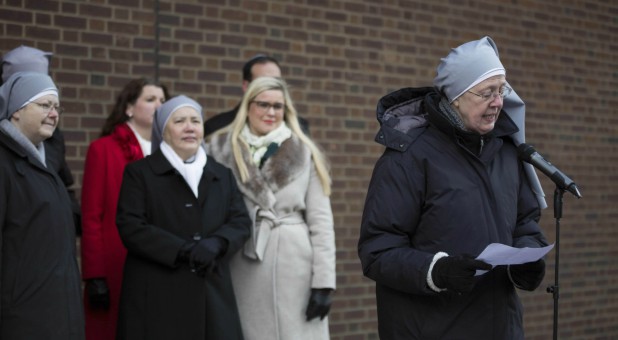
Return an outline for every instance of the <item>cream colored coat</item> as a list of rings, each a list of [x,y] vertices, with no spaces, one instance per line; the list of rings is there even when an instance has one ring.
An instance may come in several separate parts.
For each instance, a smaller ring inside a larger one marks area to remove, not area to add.
[[[247,183],[238,183],[253,221],[252,236],[242,251],[238,252],[231,262],[232,278],[242,323],[245,340],[268,340],[329,339],[328,321],[317,318],[308,323],[304,315],[312,288],[335,288],[335,249],[333,220],[329,197],[325,195],[315,169],[310,150],[293,134],[265,163],[261,170],[250,161],[249,153],[246,148],[243,155],[249,169],[250,177]],[[240,176],[231,152],[231,145],[227,133],[212,138],[209,153],[226,166],[230,167],[238,180]]]

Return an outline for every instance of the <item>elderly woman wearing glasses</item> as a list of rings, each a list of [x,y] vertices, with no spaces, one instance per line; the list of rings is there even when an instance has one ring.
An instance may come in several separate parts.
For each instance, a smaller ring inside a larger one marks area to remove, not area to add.
[[[84,318],[81,301],[81,289],[75,242],[75,230],[69,194],[46,156],[44,140],[51,137],[58,124],[61,111],[58,90],[50,77],[45,74],[30,72],[18,72],[9,77],[0,88],[0,282],[0,339],[26,339],[77,340],[84,339]]]
[[[544,278],[544,260],[518,265],[495,267],[475,259],[489,243],[500,243],[515,247],[540,247],[548,245],[538,224],[541,211],[545,204],[534,173],[518,159],[516,144],[523,142],[523,103],[507,83],[505,69],[499,59],[496,45],[488,36],[456,47],[438,66],[433,88],[406,88],[392,93],[379,100],[377,114],[381,127],[376,140],[387,148],[376,164],[367,194],[358,248],[364,274],[376,282],[380,339],[523,339],[522,308],[515,289],[535,290]],[[477,270],[490,270],[483,275],[475,276]]]
[[[261,77],[252,81],[242,101],[236,118],[226,131],[218,131],[211,140],[210,151],[215,158],[232,169],[253,220],[252,237],[232,260],[231,267],[234,287],[237,297],[245,339],[266,339],[270,340],[291,339],[329,339],[327,315],[331,302],[331,293],[335,288],[335,251],[333,221],[329,197],[330,191],[330,178],[325,158],[315,143],[304,134],[299,124],[298,117],[285,83],[278,78]]]

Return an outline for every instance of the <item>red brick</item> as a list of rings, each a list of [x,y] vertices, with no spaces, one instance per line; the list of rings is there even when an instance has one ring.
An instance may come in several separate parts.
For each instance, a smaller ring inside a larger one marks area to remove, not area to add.
[[[614,288],[618,273],[612,260],[618,255],[615,230],[618,169],[618,131],[615,58],[617,46],[615,18],[618,14],[618,4],[607,0],[571,1],[566,5],[539,0],[484,2],[434,2],[407,0],[377,2],[321,0],[294,2],[251,0],[160,2],[159,77],[176,94],[185,93],[205,105],[208,117],[235,106],[242,96],[240,69],[246,59],[258,53],[271,53],[281,60],[283,71],[300,114],[311,122],[311,136],[323,147],[332,164],[333,184],[332,202],[336,223],[339,287],[331,313],[331,338],[335,340],[378,339],[373,281],[363,277],[356,251],[360,217],[372,168],[384,148],[373,141],[379,127],[374,112],[377,100],[390,91],[409,86],[431,86],[438,60],[460,43],[489,34],[495,39],[510,82],[528,105],[527,136],[529,142],[577,181],[585,195],[580,201],[567,196],[562,226],[560,338],[618,339],[618,289]],[[61,89],[63,105],[71,109],[60,119],[67,143],[67,154],[80,190],[83,161],[89,143],[96,138],[119,90],[131,79],[155,74],[154,0],[125,0],[66,2],[56,1],[6,0],[0,11],[0,53],[24,43],[53,52],[52,74]],[[552,297],[541,289],[533,293],[521,292],[527,339],[548,339],[551,335]],[[550,241],[555,239],[551,197],[554,187],[549,179],[540,177],[550,206],[540,222]],[[552,283],[554,258],[550,253],[545,285]]]

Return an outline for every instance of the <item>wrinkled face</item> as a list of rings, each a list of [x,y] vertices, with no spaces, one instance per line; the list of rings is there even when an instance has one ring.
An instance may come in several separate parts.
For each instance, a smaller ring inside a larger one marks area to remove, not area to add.
[[[285,108],[284,94],[279,90],[267,90],[257,95],[249,104],[247,115],[248,115],[249,130],[256,136],[261,136],[265,135],[279,127],[284,120]]]
[[[59,122],[59,101],[57,96],[51,95],[47,95],[37,99],[14,113],[11,118],[12,123],[35,145],[37,145],[44,140],[51,137]]]
[[[152,127],[155,111],[164,103],[166,99],[162,88],[154,85],[148,85],[144,86],[140,95],[134,104],[128,105],[126,113],[131,119],[132,122],[139,127],[146,129],[150,129]]]
[[[252,66],[251,72],[252,76],[252,80],[262,77],[269,76],[267,77],[281,78],[281,71],[277,64],[270,62],[264,63],[258,63]],[[250,82],[245,80],[243,82],[243,92],[246,91]]]
[[[178,155],[181,159],[185,160],[195,155],[203,139],[203,122],[201,114],[191,107],[182,107],[175,111],[166,123],[163,133],[163,139]]]
[[[455,100],[452,104],[455,109],[459,114],[468,130],[477,132],[483,136],[493,130],[503,105],[503,98],[497,94],[506,83],[505,77],[502,75],[489,78],[475,86]],[[487,101],[474,93],[482,95],[494,94]]]

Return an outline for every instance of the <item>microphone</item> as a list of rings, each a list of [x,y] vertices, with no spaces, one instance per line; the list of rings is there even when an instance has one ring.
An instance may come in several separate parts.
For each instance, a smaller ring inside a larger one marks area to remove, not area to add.
[[[521,160],[531,164],[542,172],[552,180],[556,184],[559,189],[568,191],[578,198],[582,197],[580,192],[576,185],[572,180],[539,154],[532,146],[523,143],[518,146],[518,155]]]

